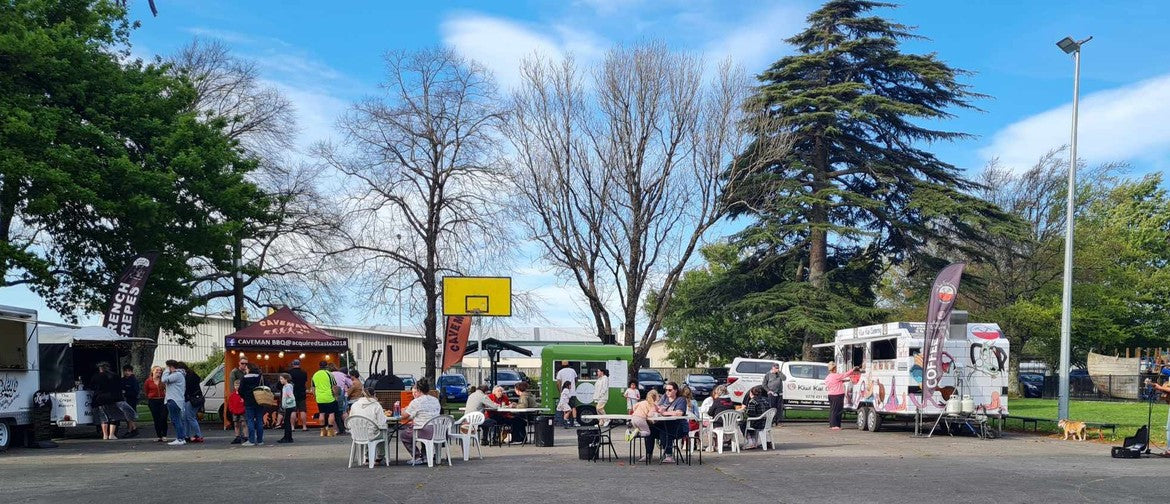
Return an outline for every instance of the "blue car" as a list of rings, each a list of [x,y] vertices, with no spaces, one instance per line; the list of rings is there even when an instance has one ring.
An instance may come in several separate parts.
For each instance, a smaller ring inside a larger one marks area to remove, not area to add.
[[[465,402],[469,394],[469,384],[463,375],[442,375],[437,378],[436,387],[438,391],[447,401],[458,402]]]
[[[1043,375],[1038,373],[1020,373],[1018,374],[1021,395],[1026,398],[1043,398],[1044,384],[1045,380]]]

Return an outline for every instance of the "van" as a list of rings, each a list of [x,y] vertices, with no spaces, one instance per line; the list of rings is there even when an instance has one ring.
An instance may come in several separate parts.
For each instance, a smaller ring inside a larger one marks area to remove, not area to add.
[[[225,375],[224,364],[221,363],[202,380],[201,384],[203,391],[204,400],[203,413],[213,412],[218,414],[218,418],[222,421],[226,418],[224,414],[225,402],[224,394],[225,392]]]
[[[784,361],[761,359],[736,358],[729,367],[727,386],[732,400],[740,404],[747,396],[748,389],[763,383],[764,375],[771,371],[772,365],[779,365],[781,373],[785,376],[783,387],[783,408],[787,410],[796,409],[804,409],[819,410],[828,408],[828,399],[824,381],[828,373],[827,364],[818,362],[792,361]]]
[[[744,358],[735,358],[728,368],[727,386],[731,400],[736,403],[741,403],[746,399],[748,390],[762,384],[764,375],[771,371],[772,365],[782,365],[782,361],[776,360]]]

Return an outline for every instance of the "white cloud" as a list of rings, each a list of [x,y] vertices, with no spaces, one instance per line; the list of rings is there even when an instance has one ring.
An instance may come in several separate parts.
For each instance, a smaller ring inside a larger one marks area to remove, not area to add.
[[[502,89],[507,90],[516,87],[521,83],[520,64],[526,58],[536,54],[558,60],[571,53],[584,64],[603,54],[608,44],[602,38],[583,30],[561,26],[553,26],[543,31],[508,20],[477,14],[463,14],[446,18],[440,27],[444,44],[455,49],[464,56],[480,62],[493,72]]]
[[[1083,97],[1080,104],[1078,134],[1078,157],[1090,163],[1117,161],[1150,160],[1158,164],[1157,159],[1170,153],[1170,128],[1165,126],[1166,117],[1170,117],[1170,73],[1123,87],[1093,93]],[[993,135],[990,145],[980,149],[980,155],[987,160],[998,156],[1005,166],[1021,170],[1033,164],[1046,150],[1068,144],[1070,137],[1071,102],[1026,118],[1009,125]]]
[[[807,11],[800,5],[790,3],[783,3],[749,16],[739,24],[732,24],[719,31],[726,33],[724,37],[713,40],[706,44],[704,51],[708,59],[715,62],[728,58],[752,72],[760,71],[784,53],[791,52],[791,48],[783,41],[803,28]]]

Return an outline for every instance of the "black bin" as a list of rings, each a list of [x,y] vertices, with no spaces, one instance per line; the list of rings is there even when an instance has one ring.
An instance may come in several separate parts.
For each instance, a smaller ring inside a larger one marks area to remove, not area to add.
[[[600,432],[594,429],[577,429],[578,443],[578,452],[580,460],[595,461],[599,458]]]
[[[554,417],[550,415],[541,415],[536,417],[534,429],[535,431],[535,438],[534,442],[536,446],[543,447],[550,447],[554,446]]]

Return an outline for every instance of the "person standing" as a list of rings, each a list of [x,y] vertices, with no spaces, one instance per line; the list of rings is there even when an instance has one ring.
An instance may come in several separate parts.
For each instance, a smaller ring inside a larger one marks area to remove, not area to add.
[[[139,435],[137,424],[138,417],[137,406],[138,405],[141,387],[131,365],[125,365],[122,369],[121,385],[123,402],[118,402],[118,407],[122,412],[127,424],[127,431],[124,436],[127,438],[133,438]]]
[[[237,366],[230,371],[228,382],[228,389],[234,392],[238,391],[238,386],[239,382],[247,372],[249,361],[241,352]],[[246,430],[239,430],[244,423],[241,419],[235,418],[236,414],[229,408],[225,408],[227,419],[231,424],[237,427],[237,435],[232,444],[240,444],[246,436]]]
[[[178,365],[184,376],[184,395],[183,416],[186,426],[188,436],[187,441],[193,443],[200,443],[204,442],[197,414],[202,407],[204,399],[200,387],[201,379],[195,371],[190,369],[185,362],[179,361]]]
[[[183,408],[185,392],[185,374],[178,367],[178,361],[168,359],[165,363],[167,367],[166,371],[162,374],[161,380],[165,386],[165,402],[170,420],[175,428],[176,438],[168,444],[174,446],[186,445],[186,422],[183,416]]]
[[[301,425],[303,431],[307,431],[307,403],[306,403],[308,375],[301,367],[301,362],[298,358],[292,361],[289,373],[293,387],[296,404],[294,415],[294,420],[299,416]],[[295,421],[293,427],[295,430]]]
[[[337,386],[333,377],[328,368],[329,362],[321,361],[318,369],[312,377],[312,389],[310,390],[315,396],[322,425],[321,437],[330,437],[336,435],[334,429],[334,422],[337,416],[337,405],[336,400]]]
[[[348,375],[348,369],[338,369],[336,365],[331,365],[330,370],[337,388],[336,400],[337,404],[336,422],[339,435],[346,435],[344,422],[348,412],[348,402],[347,395],[350,387],[351,381]]]
[[[574,395],[575,393],[576,382],[578,378],[577,372],[570,365],[570,361],[561,361],[561,369],[556,373],[555,377],[557,381],[557,386],[558,390],[563,390],[565,381],[569,383],[570,396]]]
[[[240,444],[244,446],[258,446],[263,444],[264,427],[263,422],[264,409],[256,400],[254,392],[256,388],[263,385],[262,376],[258,367],[254,364],[249,363],[247,372],[240,381],[239,394],[245,404],[245,421],[248,433],[247,441]]]
[[[115,434],[118,421],[123,418],[123,414],[117,405],[122,399],[122,391],[120,382],[110,370],[110,365],[106,362],[99,362],[97,366],[97,372],[91,380],[90,385],[94,391],[93,400],[93,406],[100,423],[103,440],[117,440]]]
[[[1164,394],[1170,394],[1170,385],[1160,384],[1154,382],[1147,377],[1144,382],[1147,386],[1151,387],[1155,390]],[[1170,412],[1168,412],[1166,425],[1167,425],[1166,443],[1167,448],[1159,455],[1162,457],[1170,457]],[[1147,433],[1147,438],[1150,436]]]
[[[594,392],[591,400],[595,405],[597,414],[605,415],[606,411],[605,407],[609,397],[609,380],[608,371],[604,368],[598,368],[596,371],[596,379],[594,383]],[[603,427],[609,424],[609,420],[600,420],[599,425]]]
[[[292,417],[295,411],[296,405],[295,394],[291,380],[291,376],[287,373],[281,373],[279,376],[281,386],[280,403],[281,407],[284,412],[284,420],[283,424],[284,430],[284,436],[276,442],[280,443],[289,443],[293,442],[292,433]]]
[[[163,367],[154,365],[151,369],[150,375],[146,380],[143,386],[152,418],[156,435],[156,442],[166,442],[168,414],[166,404],[166,387],[162,380]]]
[[[830,362],[828,365],[829,374],[825,377],[826,391],[828,396],[830,407],[830,418],[829,420],[830,430],[841,430],[841,420],[843,412],[845,391],[845,382],[858,372],[859,368],[855,367],[848,373],[837,373],[837,366],[835,362]]]
[[[773,363],[772,367],[769,373],[765,374],[762,384],[766,390],[769,403],[771,408],[775,408],[777,411],[773,421],[774,424],[779,424],[783,415],[783,383],[786,377],[780,370],[780,363]]]

